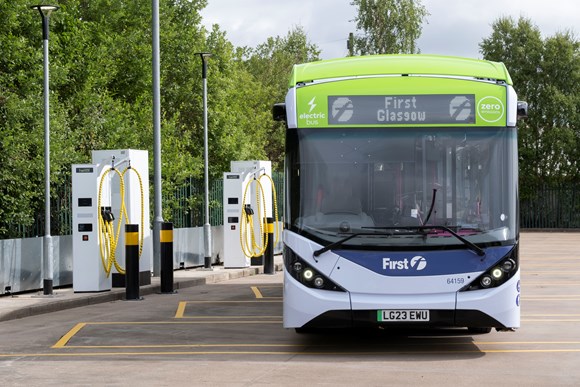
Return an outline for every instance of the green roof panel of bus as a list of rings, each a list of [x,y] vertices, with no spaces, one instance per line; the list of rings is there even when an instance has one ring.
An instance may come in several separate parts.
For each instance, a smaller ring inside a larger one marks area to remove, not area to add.
[[[499,80],[511,85],[512,81],[504,64],[499,62],[447,56],[425,55],[372,55],[325,60],[307,63],[294,66],[293,72],[290,81],[289,87],[294,87],[297,83],[336,78],[382,75],[388,74],[429,75],[467,77]]]

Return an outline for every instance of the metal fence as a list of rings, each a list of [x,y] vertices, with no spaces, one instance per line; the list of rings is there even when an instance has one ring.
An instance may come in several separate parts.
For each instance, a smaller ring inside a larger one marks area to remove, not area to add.
[[[524,229],[580,229],[580,182],[555,185],[546,184],[531,188],[525,186],[527,194],[522,196],[520,200],[520,226]],[[180,187],[171,194],[163,197],[164,206],[171,209],[170,221],[174,223],[174,228],[183,228],[204,226],[204,190],[203,179],[190,178]],[[51,231],[52,235],[70,235],[72,231],[72,203],[71,186],[67,185],[57,190],[56,196],[52,198],[52,208]],[[223,179],[218,179],[210,182],[209,196],[210,206],[210,222],[212,226],[218,226],[223,224]],[[14,224],[10,224],[7,239],[41,236],[44,234],[44,211],[40,211],[31,225],[25,226]],[[274,172],[272,177],[276,187],[279,217],[283,212],[283,172]]]
[[[57,188],[51,199],[51,234],[56,236],[61,235],[72,235],[72,192],[71,185],[70,184]],[[6,224],[7,234],[5,239],[22,238],[27,238],[43,236],[45,231],[44,212],[44,206],[36,214],[31,224],[27,225],[11,223]]]
[[[164,195],[163,199],[164,207],[172,209],[168,221],[173,222],[175,228],[201,227],[205,223],[204,188],[204,179],[188,178],[183,185],[175,189],[173,193]],[[72,190],[70,184],[56,189],[56,195],[51,198],[51,235],[72,235]],[[44,236],[44,210],[39,210],[31,225],[9,224],[7,234],[4,239],[24,238]],[[210,182],[209,192],[210,214],[210,225],[215,226],[223,225],[223,179],[217,179]],[[275,183],[277,195],[279,217],[283,212],[283,172],[274,172],[272,177]]]
[[[580,184],[568,183],[567,184],[549,185],[541,185],[533,187],[527,187],[527,194],[520,199],[520,227],[526,229],[580,229]]]
[[[173,195],[167,195],[163,198],[165,205],[169,205],[172,209],[171,220],[174,224],[174,228],[197,227],[203,226],[205,217],[204,194],[204,184],[203,179],[199,179],[189,178],[184,185],[176,189]],[[213,226],[223,225],[223,180],[219,179],[210,182],[209,196],[210,218],[210,224]],[[283,172],[273,172],[272,177],[276,189],[279,217],[283,212]]]
[[[193,178],[188,178],[182,186],[175,189],[174,193],[169,195],[164,195],[163,200],[164,206],[168,206],[172,209],[169,221],[173,222],[174,228],[181,228],[203,226],[205,219],[204,192],[204,183],[203,179]],[[211,226],[221,225],[223,220],[221,201],[222,201],[223,181],[219,180],[210,181],[209,193],[210,221]]]

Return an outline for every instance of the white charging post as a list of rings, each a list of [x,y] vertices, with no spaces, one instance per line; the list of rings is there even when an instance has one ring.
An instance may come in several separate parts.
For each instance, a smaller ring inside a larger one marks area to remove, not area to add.
[[[143,243],[143,248],[139,263],[140,285],[151,284],[152,252],[149,206],[149,190],[148,151],[127,149],[125,150],[100,150],[92,152],[92,164],[77,164],[72,166],[73,216],[73,291],[78,292],[96,292],[109,290],[113,287],[124,287],[124,276],[116,271],[114,267],[112,275],[107,276],[102,262],[98,231],[99,211],[98,205],[99,197],[99,188],[102,176],[113,166],[121,173],[130,166],[138,172],[141,179],[141,185],[137,173],[127,170],[124,175],[125,196],[124,201],[129,224],[141,224],[141,213],[143,215]],[[121,193],[119,177],[116,173],[108,173],[103,180],[100,198],[102,207],[109,207],[115,218],[114,225],[115,231],[121,218]],[[122,228],[117,245],[116,260],[121,267],[125,267],[124,233]]]
[[[254,212],[252,227],[259,233],[260,223],[265,219],[259,219],[257,210],[256,191],[259,185],[251,182],[254,178],[258,179],[264,173],[271,177],[271,161],[231,161],[231,171],[223,174],[223,205],[224,243],[223,250],[224,268],[231,268],[250,267],[251,259],[244,254],[241,244],[240,229],[243,214],[242,209],[244,204],[249,204]],[[265,178],[261,180],[263,188],[266,206],[262,217],[272,217],[272,188],[269,180]],[[251,188],[246,191],[245,203],[243,203],[245,188],[251,183]]]
[[[99,167],[93,164],[74,164],[72,168],[73,230],[73,292],[96,292],[107,291],[111,289],[111,277],[106,275],[100,256],[98,233],[98,217],[97,208],[99,177]],[[108,200],[104,205],[111,206]]]

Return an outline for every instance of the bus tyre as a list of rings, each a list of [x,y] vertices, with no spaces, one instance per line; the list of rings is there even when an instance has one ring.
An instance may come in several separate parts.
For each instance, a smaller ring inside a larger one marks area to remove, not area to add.
[[[490,327],[468,327],[468,332],[474,334],[486,334],[490,333],[492,328]]]

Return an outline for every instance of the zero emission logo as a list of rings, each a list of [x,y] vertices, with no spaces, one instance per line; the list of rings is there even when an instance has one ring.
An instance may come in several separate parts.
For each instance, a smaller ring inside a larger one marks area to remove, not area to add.
[[[477,107],[477,113],[479,117],[484,121],[490,123],[494,123],[498,121],[503,118],[505,114],[505,110],[504,105],[500,99],[492,96],[488,96],[483,98],[478,102]]]

